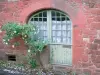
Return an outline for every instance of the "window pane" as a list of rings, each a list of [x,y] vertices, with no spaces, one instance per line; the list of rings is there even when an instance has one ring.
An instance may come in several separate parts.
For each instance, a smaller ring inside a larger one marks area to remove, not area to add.
[[[47,18],[43,18],[43,21],[47,21]]]
[[[68,37],[71,37],[71,33],[72,32],[68,31]]]
[[[51,38],[53,39],[53,42],[56,42],[56,37]]]
[[[42,18],[39,18],[39,21],[42,21]]]
[[[35,15],[33,16],[35,17],[39,17],[39,15],[37,14]]]
[[[60,13],[58,12],[56,12],[56,16],[59,17],[60,15]]]
[[[34,21],[38,21],[38,18],[34,18]]]
[[[57,31],[57,36],[60,36],[61,38],[61,31]]]
[[[61,25],[57,25],[57,30],[61,30]]]
[[[67,42],[67,38],[63,38],[63,42],[66,43]]]
[[[39,13],[39,17],[42,17],[42,13]]]
[[[63,37],[67,36],[67,32],[66,31],[62,31],[62,35]]]
[[[52,11],[52,17],[55,17],[56,15],[55,11]]]
[[[56,31],[52,31],[52,35],[55,36],[56,36]]]
[[[52,30],[56,30],[56,25],[52,25]]]
[[[47,36],[47,31],[44,31],[44,36]]]
[[[57,43],[61,43],[61,37],[57,37]]]
[[[43,13],[43,17],[47,17],[47,12],[45,10]]]
[[[62,25],[62,30],[66,30],[66,25]]]

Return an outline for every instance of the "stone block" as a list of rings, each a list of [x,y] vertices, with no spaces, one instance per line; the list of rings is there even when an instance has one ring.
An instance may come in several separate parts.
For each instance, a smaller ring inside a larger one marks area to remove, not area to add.
[[[93,50],[97,50],[98,45],[96,44],[90,44],[90,45],[89,49]]]
[[[98,22],[100,22],[100,16],[95,16],[97,17],[94,17],[93,21]]]
[[[95,22],[91,23],[91,25],[92,29],[96,29],[99,30],[100,28],[100,22]]]
[[[93,9],[90,9],[91,14],[98,15],[100,15],[100,9],[96,8],[91,8]]]
[[[83,73],[86,75],[91,75],[91,71],[88,69],[83,69]]]
[[[100,39],[96,39],[95,38],[94,43],[99,44],[100,44]]]
[[[96,56],[95,62],[98,63],[100,63],[100,56]]]
[[[94,63],[94,65],[98,68],[100,68],[100,63]],[[100,60],[100,59],[99,58],[99,60]]]
[[[100,75],[100,72],[96,72],[91,75]]]

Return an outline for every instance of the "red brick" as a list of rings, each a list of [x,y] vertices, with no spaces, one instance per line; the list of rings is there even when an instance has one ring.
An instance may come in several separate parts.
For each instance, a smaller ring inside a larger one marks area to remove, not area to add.
[[[91,70],[87,69],[83,69],[83,73],[87,75],[91,75]]]
[[[93,21],[94,23],[94,19],[92,18],[88,18],[90,19],[87,19],[88,24],[92,23]]]
[[[100,51],[96,51],[96,55],[100,55]]]
[[[92,54],[91,57],[92,62],[95,63],[96,57],[96,55]]]
[[[100,8],[100,4],[98,4],[100,3],[96,4],[95,8],[96,6],[96,8]]]
[[[1,5],[0,3],[0,12],[4,10],[2,9],[6,6],[3,4]]]
[[[97,69],[94,71],[99,72],[100,72],[100,69]]]
[[[95,39],[94,42],[96,44],[100,44],[100,39]]]
[[[100,68],[100,63],[94,63],[94,65],[98,68]],[[99,58],[99,60],[100,60],[100,59]]]
[[[91,75],[100,75],[100,72],[96,72]]]
[[[96,44],[90,44],[90,48],[89,49],[93,50],[97,50],[98,45]]]
[[[100,15],[100,9],[96,8],[92,8],[90,9],[91,13],[91,14],[98,15]]]
[[[5,2],[7,0],[0,0],[0,2]]]
[[[95,22],[91,23],[91,25],[92,29],[96,29],[99,30],[100,28],[100,22]]]
[[[93,21],[96,22],[100,22],[100,16],[96,16],[98,17],[94,17]]]
[[[100,63],[100,56],[96,56],[95,62],[98,63]]]
[[[0,49],[4,49],[4,45],[2,44],[0,44]]]
[[[88,19],[92,19],[96,16],[94,15],[87,15],[86,19],[87,18]]]
[[[85,68],[89,66],[89,63],[87,62],[83,62],[82,64],[82,68],[83,67]]]
[[[89,54],[96,55],[100,55],[100,51],[96,50],[91,50],[90,49]]]

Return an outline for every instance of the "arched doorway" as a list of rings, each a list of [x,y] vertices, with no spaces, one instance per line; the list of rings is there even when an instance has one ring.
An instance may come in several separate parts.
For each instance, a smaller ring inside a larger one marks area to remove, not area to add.
[[[68,15],[60,11],[56,10],[41,10],[43,11],[39,11],[31,15],[28,21],[28,23],[36,25],[39,31],[39,35],[40,39],[46,41],[44,40],[48,40],[50,41],[49,46],[50,44],[50,60],[51,64],[67,65],[72,65],[72,24],[70,19]]]

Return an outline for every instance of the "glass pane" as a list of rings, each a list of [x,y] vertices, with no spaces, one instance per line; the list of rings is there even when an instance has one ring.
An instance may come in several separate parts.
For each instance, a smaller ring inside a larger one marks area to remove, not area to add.
[[[61,43],[61,37],[57,37],[57,43]]]
[[[39,21],[42,21],[42,18],[39,18]]]
[[[43,21],[47,21],[47,18],[43,18]]]
[[[57,21],[61,21],[61,18],[59,17],[57,17]]]
[[[67,38],[63,38],[63,42],[66,43],[67,42]]]
[[[47,12],[45,10],[43,13],[43,17],[47,17]]]
[[[65,17],[67,15],[62,14],[60,15]]]
[[[39,17],[42,17],[42,13],[39,13]]]
[[[42,38],[45,40],[43,41],[47,41],[47,36]]]
[[[44,31],[44,36],[47,36],[47,31]]]
[[[67,32],[66,31],[62,31],[62,36],[64,36],[62,37],[67,36]]]
[[[32,19],[31,17],[31,21],[34,21],[33,17]]]
[[[56,18],[52,18],[52,20],[54,20],[56,23]],[[54,21],[52,21],[52,22],[53,22]]]
[[[66,30],[66,28],[67,30],[66,25],[62,25],[62,30]]]
[[[67,44],[71,44],[71,38],[67,38]]]
[[[39,15],[37,14],[35,15],[33,16],[35,17],[39,17]]]
[[[61,22],[62,21],[56,21],[57,25],[59,24],[60,26]]]
[[[66,26],[68,27],[68,30],[71,30],[71,25]]]
[[[61,21],[63,22],[61,23],[66,25],[66,21]]]
[[[71,33],[72,32],[68,31],[68,37],[71,37]]]
[[[56,30],[56,25],[52,25],[52,30]]]
[[[34,21],[34,24],[37,25],[38,23],[38,21]]]
[[[57,31],[57,36],[61,36],[61,31]]]
[[[51,38],[53,39],[53,42],[56,42],[56,37]]]
[[[69,21],[71,20],[67,17],[66,16],[67,21]]]
[[[55,11],[52,11],[52,17],[55,17],[56,15]]]
[[[56,16],[59,17],[60,15],[60,13],[58,12],[56,12]]]
[[[30,21],[29,23],[33,25],[34,25],[34,21]]]
[[[52,35],[55,36],[56,36],[56,31],[52,31]]]
[[[67,24],[71,25],[71,21],[67,21]]]
[[[34,18],[34,21],[38,21],[38,18]]]
[[[64,16],[63,18],[62,16],[61,21],[66,21]]]
[[[61,30],[61,25],[57,25],[57,30]]]

